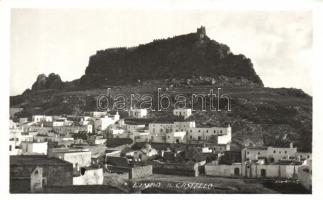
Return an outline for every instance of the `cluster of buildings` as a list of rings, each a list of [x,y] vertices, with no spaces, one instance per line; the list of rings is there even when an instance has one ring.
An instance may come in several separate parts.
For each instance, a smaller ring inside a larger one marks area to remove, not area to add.
[[[298,179],[307,189],[311,190],[311,153],[298,152],[292,144],[288,147],[248,147],[238,151],[231,151],[230,147],[232,135],[232,130],[230,125],[222,127],[200,127],[189,117],[193,114],[191,109],[173,109],[173,115],[178,116],[178,120],[170,122],[150,121],[146,123],[144,119],[149,119],[147,109],[130,109],[127,118],[121,118],[118,112],[113,114],[106,112],[86,112],[81,116],[57,116],[35,115],[30,118],[21,118],[14,121],[10,120],[9,128],[10,132],[9,146],[10,158],[10,183],[12,192],[48,192],[53,188],[69,186],[110,184],[113,179],[132,179],[150,176],[155,173],[162,174],[193,176],[198,176],[202,173],[211,176],[258,178],[277,178]]]
[[[250,178],[298,178],[299,174],[299,168],[302,166],[309,165],[312,159],[311,153],[298,152],[296,147],[293,147],[293,145],[291,142],[289,147],[250,147],[242,149],[240,157],[237,162],[221,163],[217,161],[209,163],[205,166],[205,171],[207,175],[222,176],[240,176]]]

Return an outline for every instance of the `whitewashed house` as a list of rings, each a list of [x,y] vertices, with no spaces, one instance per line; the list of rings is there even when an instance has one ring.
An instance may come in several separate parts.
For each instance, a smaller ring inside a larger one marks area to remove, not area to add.
[[[286,160],[295,159],[296,157],[297,152],[297,148],[292,146],[294,145],[291,142],[289,147],[270,147],[272,146],[266,147],[256,147],[246,148],[242,149],[242,162],[250,160],[257,160],[261,157],[266,159],[268,163],[269,162],[276,162],[282,160]]]
[[[17,123],[16,123],[11,120],[9,120],[9,129],[16,129],[17,127]]]
[[[115,124],[120,118],[120,114],[119,116],[118,112],[114,115],[113,115],[101,117],[97,119],[95,119],[94,124],[96,129],[99,130],[106,130],[110,125]]]
[[[126,124],[125,127],[126,130],[131,132],[134,131],[138,130],[139,129],[144,129],[145,128],[145,124]]]
[[[35,122],[51,122],[53,121],[53,117],[52,116],[40,115],[33,115],[32,117],[32,121]]]
[[[150,123],[149,126],[149,140],[150,142],[159,143],[165,143],[166,141],[166,134],[169,133],[173,132],[173,124],[171,123]]]
[[[119,135],[123,134],[125,131],[124,129],[115,127],[111,128],[113,127],[109,127],[108,129],[108,133],[110,133],[114,138]]]
[[[129,135],[129,139],[130,138],[135,142],[149,142],[149,141],[151,138],[150,134],[148,130],[134,130],[136,131],[132,131]]]
[[[48,157],[54,157],[64,160],[73,164],[73,168],[79,171],[80,167],[87,167],[91,165],[91,152],[87,149],[77,149],[59,148],[53,148],[48,150]]]
[[[21,155],[22,153],[21,148],[17,148],[16,143],[16,141],[10,140],[9,141],[9,155]]]
[[[255,162],[248,162],[242,163],[242,175],[246,177],[253,178],[297,178],[298,174],[298,169],[301,165],[300,164],[296,162],[290,161],[284,162],[281,161],[270,164],[266,164]]]
[[[184,121],[182,122],[174,122],[173,125],[173,131],[177,132],[180,131],[186,131],[190,129],[191,128],[195,128],[196,126],[196,125],[195,121]]]
[[[171,123],[150,123],[149,126],[149,130],[150,134],[154,135],[156,136],[161,134],[166,135],[164,134],[169,133],[173,131],[173,124]]]
[[[297,160],[302,161],[308,160],[312,160],[312,153],[308,152],[296,152],[295,157]]]
[[[87,116],[83,116],[81,119],[80,123],[82,124],[80,125],[86,125],[91,124],[94,120],[94,118]]]
[[[88,112],[84,112],[84,116],[89,116],[94,118],[98,118],[103,117],[107,115],[107,112],[105,111],[92,111]]]
[[[130,109],[129,112],[129,117],[136,118],[146,118],[148,113],[147,109]]]
[[[47,155],[48,143],[46,142],[41,142],[29,141],[31,142],[23,141],[25,142],[21,142],[21,146],[22,154],[25,155],[33,155],[38,154],[43,155]]]
[[[231,127],[229,124],[228,127],[209,127],[205,128],[199,127],[193,127],[188,129],[187,132],[188,141],[206,141],[212,138],[217,138],[218,144],[226,144],[231,143]]]
[[[19,122],[20,124],[27,123],[28,122],[28,118],[19,118]]]
[[[15,146],[20,146],[21,142],[26,141],[33,141],[34,135],[32,134],[30,134],[22,131],[24,130],[21,128],[17,128],[15,129],[11,129],[9,132],[9,139],[10,141],[14,141],[15,142]]]
[[[192,114],[192,109],[178,108],[179,109],[174,109],[173,111],[173,115],[183,117],[185,119],[191,116]]]
[[[180,132],[175,132],[167,133],[166,136],[166,143],[182,143],[182,144],[187,142],[186,139],[186,132],[184,131]]]

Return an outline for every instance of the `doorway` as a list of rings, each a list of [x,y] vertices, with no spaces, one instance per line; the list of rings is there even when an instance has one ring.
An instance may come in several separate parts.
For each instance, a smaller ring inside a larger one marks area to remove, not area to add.
[[[239,168],[234,168],[234,174],[235,176],[239,176],[240,175],[240,171]]]
[[[261,169],[261,177],[266,177],[266,170],[265,169]]]

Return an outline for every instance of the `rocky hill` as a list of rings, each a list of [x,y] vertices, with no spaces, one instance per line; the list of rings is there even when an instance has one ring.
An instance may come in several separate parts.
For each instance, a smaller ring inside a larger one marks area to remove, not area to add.
[[[263,84],[261,80],[254,70],[251,60],[243,55],[235,55],[230,52],[230,48],[209,38],[206,34],[205,27],[200,27],[197,32],[184,35],[176,36],[172,38],[157,40],[150,43],[131,48],[115,48],[98,51],[96,54],[91,56],[84,75],[80,81],[81,86],[86,87],[101,86],[104,84],[121,84],[134,82],[138,81],[171,78],[181,78],[190,77],[196,75],[222,75],[230,77],[242,77],[262,86]]]
[[[283,146],[292,141],[301,151],[312,151],[312,97],[298,89],[276,88],[266,88],[253,68],[251,60],[242,55],[233,55],[228,47],[208,38],[205,33],[203,26],[198,32],[162,40],[157,40],[151,43],[132,48],[109,49],[101,51],[90,57],[89,65],[86,69],[86,74],[79,79],[69,82],[62,82],[58,74],[50,74],[47,78],[44,74],[38,77],[31,90],[27,90],[21,95],[10,97],[10,106],[24,108],[16,117],[25,116],[29,117],[33,114],[80,114],[84,111],[97,110],[96,99],[100,94],[106,94],[106,88],[110,87],[113,94],[123,94],[129,97],[130,93],[156,95],[157,88],[166,88],[173,101],[175,94],[183,94],[189,96],[193,94],[205,94],[211,89],[222,88],[223,93],[229,95],[232,103],[230,113],[224,110],[220,112],[208,111],[201,111],[199,103],[195,103],[196,111],[190,119],[195,120],[199,126],[224,126],[231,124],[233,131],[233,147],[238,149],[246,145],[274,145]],[[151,112],[149,116],[153,119],[170,119],[172,115],[171,111],[166,112]]]

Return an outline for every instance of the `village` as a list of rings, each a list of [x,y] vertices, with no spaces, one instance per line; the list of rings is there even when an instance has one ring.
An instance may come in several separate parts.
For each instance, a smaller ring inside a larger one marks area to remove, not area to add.
[[[312,187],[312,153],[298,151],[296,146],[290,143],[289,147],[261,146],[244,147],[239,151],[231,150],[232,134],[233,130],[229,123],[222,127],[199,127],[190,117],[194,114],[191,109],[173,109],[174,120],[165,122],[160,120],[148,121],[150,110],[130,108],[127,117],[121,117],[117,111],[112,112],[85,112],[81,115],[63,115],[59,116],[39,115],[34,115],[30,118],[21,118],[17,119],[11,116],[10,125],[9,147],[10,157],[10,189],[12,193],[26,193],[61,192],[73,188],[88,186],[98,188],[109,185],[120,190],[129,187],[128,183],[138,184],[135,180],[148,180],[153,176],[177,176],[201,178],[205,178],[210,181],[225,178],[256,179],[266,179],[286,181],[290,180],[299,182],[306,190],[311,191]],[[183,188],[183,183],[178,184]],[[210,185],[205,185],[207,190]]]

